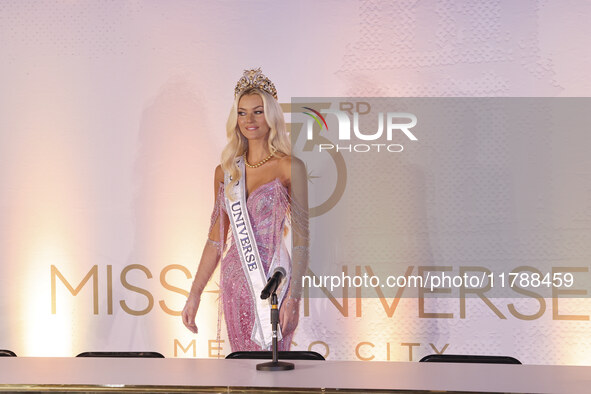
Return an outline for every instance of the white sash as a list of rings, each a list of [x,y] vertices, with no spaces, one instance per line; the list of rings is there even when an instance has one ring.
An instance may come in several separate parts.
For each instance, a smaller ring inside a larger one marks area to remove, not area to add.
[[[270,298],[266,300],[261,300],[260,294],[267,282],[256,241],[250,220],[246,202],[246,192],[245,171],[243,158],[241,157],[236,161],[242,176],[232,190],[233,201],[225,198],[226,208],[233,233],[234,239],[250,290],[254,306],[254,315],[255,319],[251,339],[264,349],[268,349],[272,342],[272,330],[270,318]],[[282,241],[275,253],[269,268],[270,275],[277,266],[282,265],[287,271],[286,279],[290,278],[290,270],[289,257]],[[280,305],[287,290],[287,286],[283,285],[280,292],[279,303]],[[226,173],[225,178],[225,186],[227,187],[232,178]],[[278,335],[278,341],[282,338],[280,329]]]

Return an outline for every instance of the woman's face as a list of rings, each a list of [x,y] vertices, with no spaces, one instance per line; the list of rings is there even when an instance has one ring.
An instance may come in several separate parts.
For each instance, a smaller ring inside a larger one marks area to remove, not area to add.
[[[238,104],[238,125],[241,132],[247,140],[263,139],[267,138],[270,130],[264,115],[264,108],[262,98],[257,94],[250,94],[241,97]]]

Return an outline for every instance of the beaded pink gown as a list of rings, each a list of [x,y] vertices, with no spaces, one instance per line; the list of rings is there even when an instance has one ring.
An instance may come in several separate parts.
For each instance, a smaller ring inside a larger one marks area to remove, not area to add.
[[[232,351],[249,351],[262,350],[259,345],[251,340],[251,336],[254,323],[254,305],[247,281],[232,234],[229,228],[230,243],[226,253],[221,259],[221,282],[220,287],[222,307]],[[275,253],[279,253],[279,248],[285,247],[283,243],[285,222],[289,213],[289,196],[286,189],[278,178],[251,191],[246,203],[262,263],[266,274],[268,274],[269,266]],[[221,219],[220,232],[228,225],[224,200],[224,187],[221,183],[212,218],[212,225],[217,218]],[[293,332],[278,342],[279,350],[290,350]]]

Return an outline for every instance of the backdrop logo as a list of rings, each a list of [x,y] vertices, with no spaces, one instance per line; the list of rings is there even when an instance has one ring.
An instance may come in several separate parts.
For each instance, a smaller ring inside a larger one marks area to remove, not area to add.
[[[314,123],[319,124],[321,131],[324,126],[328,132],[328,124],[322,114],[333,115],[338,123],[338,143],[318,143],[319,152],[331,150],[354,152],[402,152],[404,148],[402,144],[392,142],[401,136],[411,141],[418,141],[417,137],[410,130],[417,125],[417,118],[414,114],[405,112],[380,112],[372,114],[370,104],[365,102],[352,103],[348,102],[340,102],[339,109],[325,108],[318,111],[310,107],[302,107],[311,112],[302,112],[308,116],[306,137],[309,142],[315,140],[314,131]],[[363,131],[360,125],[360,117],[365,117],[365,124]],[[360,141],[364,143],[355,143]]]

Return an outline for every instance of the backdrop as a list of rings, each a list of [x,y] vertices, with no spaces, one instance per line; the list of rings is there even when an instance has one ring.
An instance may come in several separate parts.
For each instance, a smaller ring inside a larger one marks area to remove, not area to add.
[[[4,1],[0,5],[0,348],[12,349],[20,356],[69,356],[92,350],[155,350],[169,357],[217,357],[231,352],[226,338],[217,341],[217,279],[211,280],[197,317],[199,334],[193,335],[183,327],[179,316],[206,237],[213,202],[212,177],[225,141],[225,123],[232,103],[234,87],[244,68],[261,67],[276,85],[280,102],[288,105],[293,97],[553,97],[588,96],[591,91],[589,46],[591,5],[584,1],[368,1],[231,2],[181,1]],[[344,298],[337,295],[305,299],[293,349],[318,351],[333,360],[415,360],[434,352],[514,355],[526,364],[591,364],[589,317],[591,305],[585,297],[521,305],[532,318],[524,319],[507,311],[508,301],[494,301],[502,317],[480,299],[468,300],[468,313],[461,314],[457,298],[429,304],[426,316],[416,298],[401,298],[394,311],[378,299]],[[591,189],[588,164],[584,159],[563,175],[578,187],[563,196],[561,208],[552,211],[582,246],[576,256],[578,266],[588,269]],[[565,140],[560,155],[569,157],[569,148],[579,155],[582,140]],[[548,257],[568,264],[567,253]],[[437,204],[419,207],[427,217]]]

